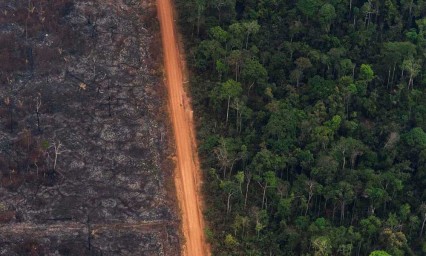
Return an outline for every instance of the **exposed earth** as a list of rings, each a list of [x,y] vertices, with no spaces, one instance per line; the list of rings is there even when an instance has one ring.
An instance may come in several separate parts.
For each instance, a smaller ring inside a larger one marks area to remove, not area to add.
[[[183,86],[183,70],[182,59],[180,56],[178,43],[176,37],[176,31],[173,20],[173,9],[170,0],[157,0],[157,6],[161,26],[164,54],[164,60],[167,77],[168,90],[169,94],[170,113],[172,121],[176,146],[177,160],[177,165],[178,169],[175,181],[182,218],[182,227],[185,238],[184,255],[210,255],[209,249],[204,236],[204,224],[201,205],[200,190],[200,172],[196,146],[195,136],[191,105]]]
[[[162,80],[159,26],[156,19],[156,10],[154,1],[126,0],[106,1],[96,0],[54,1],[0,0],[0,142],[0,255],[179,255],[182,242],[179,233],[179,221],[173,182],[172,139],[167,109],[166,88]]]

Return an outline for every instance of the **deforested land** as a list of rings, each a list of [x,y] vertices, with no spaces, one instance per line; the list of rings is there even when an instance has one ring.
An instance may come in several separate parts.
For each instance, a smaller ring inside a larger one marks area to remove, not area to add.
[[[178,255],[182,241],[179,234],[179,222],[172,178],[173,168],[170,126],[166,106],[167,100],[162,71],[161,42],[154,1],[124,0],[115,1],[83,0],[31,1],[24,0],[10,1],[0,0],[0,250],[1,255]]]

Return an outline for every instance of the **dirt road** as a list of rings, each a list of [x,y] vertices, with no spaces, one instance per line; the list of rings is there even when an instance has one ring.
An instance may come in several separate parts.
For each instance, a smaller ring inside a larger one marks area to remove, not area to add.
[[[171,0],[157,0],[157,9],[160,22],[163,46],[164,58],[164,63],[167,75],[167,79],[169,99],[169,105],[175,139],[177,158],[177,172],[175,177],[175,181],[182,218],[182,227],[185,238],[185,244],[183,247],[183,254],[189,256],[197,256],[210,255],[209,248],[205,241],[203,216],[201,210],[201,203],[199,186],[200,179],[200,175],[192,117],[192,110],[187,96],[183,87],[183,74],[182,65],[177,42]]]

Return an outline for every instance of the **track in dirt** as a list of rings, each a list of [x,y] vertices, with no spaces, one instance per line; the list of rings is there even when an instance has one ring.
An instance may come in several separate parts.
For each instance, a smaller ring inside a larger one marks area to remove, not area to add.
[[[164,63],[167,75],[167,79],[170,113],[173,126],[176,147],[178,172],[176,174],[175,179],[176,189],[182,216],[182,228],[185,239],[185,245],[183,249],[183,254],[189,256],[195,256],[210,255],[209,248],[205,240],[204,233],[204,225],[203,216],[201,212],[201,202],[199,192],[199,187],[200,177],[193,122],[192,119],[192,110],[188,99],[183,87],[183,73],[177,40],[174,22],[172,5],[170,0],[157,0],[157,7],[160,23],[163,46],[164,58]]]

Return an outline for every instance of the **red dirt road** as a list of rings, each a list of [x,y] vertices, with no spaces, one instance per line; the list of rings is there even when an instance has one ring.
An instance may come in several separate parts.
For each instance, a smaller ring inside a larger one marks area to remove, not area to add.
[[[183,86],[183,66],[181,61],[174,22],[173,12],[171,0],[157,0],[157,9],[160,22],[164,56],[164,62],[167,78],[170,114],[174,132],[177,158],[177,172],[175,176],[175,182],[182,218],[182,230],[185,237],[185,244],[183,247],[183,255],[190,256],[197,256],[210,255],[209,247],[205,240],[203,215],[201,211],[200,182],[200,174],[198,158],[194,133],[194,127],[192,119],[192,111],[191,106]]]

